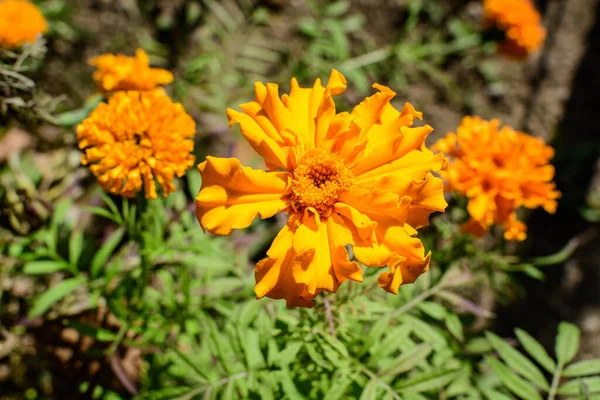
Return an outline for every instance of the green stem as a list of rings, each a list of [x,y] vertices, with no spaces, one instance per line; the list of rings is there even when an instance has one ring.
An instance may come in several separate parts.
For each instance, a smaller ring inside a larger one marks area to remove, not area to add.
[[[138,228],[134,234],[134,239],[138,245],[138,251],[140,255],[142,272],[134,294],[134,302],[138,304],[138,300],[143,299],[145,289],[150,282],[152,269],[152,263],[147,253],[144,238],[141,234],[147,230],[143,227],[145,220],[144,215],[148,205],[148,201],[141,192],[137,194],[136,201],[136,209],[137,215],[135,219],[138,223]]]
[[[120,343],[122,342],[125,335],[128,329],[128,324],[124,323],[121,327],[117,334],[117,336],[109,348],[107,352],[109,356],[115,353]]]
[[[177,345],[173,347],[176,354],[191,368],[198,374],[198,376],[207,381],[209,381],[209,379],[207,375],[196,365],[190,360],[188,356],[179,349],[178,350]]]
[[[382,387],[396,400],[402,400],[402,399],[387,383],[382,380],[374,373],[365,367],[362,367],[360,371],[372,379],[376,380],[378,384]]]
[[[550,390],[548,396],[547,400],[554,400],[555,398],[563,368],[563,364],[559,364],[554,372]]]
[[[416,306],[421,302],[434,295],[443,289],[447,284],[443,281],[435,286],[425,291],[395,311],[390,315],[394,318],[410,310]]]

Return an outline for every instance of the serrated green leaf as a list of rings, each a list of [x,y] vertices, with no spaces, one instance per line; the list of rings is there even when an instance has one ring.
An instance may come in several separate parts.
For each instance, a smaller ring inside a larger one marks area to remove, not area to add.
[[[64,261],[48,260],[42,260],[40,261],[32,261],[25,264],[23,268],[23,273],[30,275],[46,274],[68,269],[69,265]]]
[[[542,345],[531,336],[525,331],[518,328],[514,330],[519,341],[525,350],[541,365],[549,372],[552,373],[556,370],[556,364],[552,358],[548,354]]]
[[[92,278],[97,278],[101,270],[109,260],[114,251],[117,247],[121,241],[125,232],[125,228],[119,228],[111,234],[109,238],[104,242],[100,248],[94,255],[91,262],[90,267],[90,274]]]
[[[556,341],[555,349],[558,361],[562,365],[564,365],[571,361],[575,356],[579,347],[579,341],[580,331],[575,325],[565,322],[561,322],[559,325],[558,333]]]
[[[600,377],[589,377],[591,378],[575,379],[559,387],[556,393],[563,395],[577,395],[579,392],[580,385],[585,385],[586,389],[590,394],[599,393],[600,391]]]
[[[515,372],[526,378],[531,382],[542,389],[549,390],[550,386],[547,380],[538,368],[528,359],[498,336],[490,332],[486,332],[486,336],[494,348],[500,355],[509,368]]]
[[[51,307],[67,295],[75,290],[80,286],[85,283],[85,278],[80,276],[78,277],[72,278],[65,280],[50,288],[39,296],[35,301],[33,306],[28,314],[29,318],[34,318],[42,315]]]
[[[563,371],[562,376],[567,377],[576,377],[600,374],[600,359],[596,359],[594,360],[584,360],[570,365]]]
[[[533,389],[529,383],[512,371],[498,360],[490,357],[486,357],[486,360],[502,383],[512,392],[521,399],[526,400],[542,400],[542,396]]]

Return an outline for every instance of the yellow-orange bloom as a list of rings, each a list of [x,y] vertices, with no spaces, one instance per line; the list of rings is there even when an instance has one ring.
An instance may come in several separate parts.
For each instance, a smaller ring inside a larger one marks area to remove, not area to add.
[[[432,130],[430,126],[412,127],[414,118],[423,118],[408,102],[400,112],[389,103],[396,94],[385,86],[373,85],[379,92],[364,100],[350,113],[337,113],[332,96],[340,95],[346,88],[345,77],[334,69],[325,88],[318,79],[312,88],[302,88],[292,79],[291,92],[280,97],[278,85],[255,83],[255,101],[240,106],[242,112],[231,109],[227,111],[231,124],[239,123],[243,136],[264,160],[268,170],[257,170],[241,165],[237,159],[209,157],[198,166],[202,177],[202,187],[196,199],[197,218],[204,229],[219,235],[227,235],[234,229],[247,228],[258,215],[264,220],[282,211],[289,214],[288,222],[277,235],[265,258],[256,265],[256,296],[285,299],[288,306],[314,306],[313,299],[322,291],[335,292],[345,280],[363,281],[362,270],[358,263],[349,259],[347,246],[351,245],[357,259],[368,267],[389,267],[379,278],[379,286],[395,294],[402,283],[411,283],[428,268],[430,258],[417,236],[416,229],[428,224],[430,213],[446,209],[442,180],[430,173],[444,168],[446,160],[442,154],[433,154],[423,143]]]
[[[106,92],[128,90],[146,91],[155,89],[160,85],[164,85],[173,82],[173,75],[169,71],[158,68],[151,68],[148,55],[141,49],[137,49],[135,57],[131,57],[121,54],[104,54],[93,58],[88,62],[97,69],[92,76],[99,90]]]
[[[44,17],[37,7],[29,1],[21,0],[0,0],[0,47],[12,49],[20,46],[26,43],[34,42],[38,35],[45,33],[48,29],[48,25]]]
[[[546,35],[546,31],[541,22],[541,17],[531,0],[484,0],[484,16],[486,24],[490,26],[494,26],[505,33],[505,39],[500,48],[503,53],[518,58],[523,58],[534,52],[541,46],[545,39]]]
[[[107,103],[101,103],[88,118],[83,121],[77,128],[79,147],[83,150],[82,163],[89,166],[91,171],[107,191],[127,197],[132,197],[143,188],[146,198],[157,198],[155,180],[159,183],[165,197],[176,188],[172,182],[175,176],[181,177],[194,163],[194,157],[191,153],[194,145],[195,122],[185,111],[181,104],[174,102],[160,90],[145,92],[130,91],[114,93]]]
[[[448,169],[443,174],[449,184],[447,188],[469,197],[468,209],[471,219],[462,227],[467,231],[480,237],[494,224],[503,226],[505,239],[523,241],[526,237],[526,225],[517,219],[516,210],[520,207],[532,208],[542,207],[551,214],[555,212],[560,194],[553,183],[554,169],[549,163],[555,151],[541,139],[516,131],[510,126],[501,126],[498,120],[487,121],[476,116],[464,118],[456,133],[450,133],[435,144],[434,148],[445,153],[451,159]]]

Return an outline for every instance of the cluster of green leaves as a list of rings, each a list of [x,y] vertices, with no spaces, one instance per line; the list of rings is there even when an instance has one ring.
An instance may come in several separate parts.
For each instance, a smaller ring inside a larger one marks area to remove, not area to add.
[[[552,376],[551,384],[546,378],[543,372],[527,357],[494,334],[488,332],[487,337],[494,349],[499,354],[500,359],[488,357],[487,362],[505,387],[521,399],[528,400],[539,400],[543,398],[539,392],[546,394],[548,399],[554,399],[558,394],[567,398],[576,398],[586,400],[600,398],[600,359],[572,362],[578,352],[580,332],[578,328],[574,325],[562,322],[559,326],[555,349],[556,360],[550,357],[542,345],[524,331],[519,329],[515,330],[516,335],[521,345],[532,359]],[[492,400],[506,398],[495,392],[489,392],[488,397]]]
[[[194,17],[202,22],[191,34],[192,43],[180,63],[183,69],[182,78],[175,83],[175,97],[192,100],[202,111],[222,114],[226,108],[247,101],[251,96],[253,81],[268,81],[281,65],[284,57],[280,43],[267,33],[262,26],[269,16],[269,12],[266,8],[258,6],[255,1],[227,0],[223,1],[205,0],[200,3],[200,7],[196,9],[198,15]]]

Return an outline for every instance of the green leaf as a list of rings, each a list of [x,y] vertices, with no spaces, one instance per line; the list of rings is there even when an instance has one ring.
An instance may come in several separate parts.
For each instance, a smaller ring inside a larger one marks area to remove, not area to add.
[[[445,347],[448,345],[446,340],[444,336],[437,330],[432,326],[419,319],[409,315],[405,314],[399,317],[399,319],[406,322],[412,326],[413,333],[423,341],[431,344],[435,349]]]
[[[121,224],[120,219],[108,210],[104,208],[100,207],[90,206],[88,207],[84,207],[83,210],[105,218],[110,220],[116,223]]]
[[[278,358],[276,361],[278,365],[283,366],[287,365],[296,360],[296,356],[302,347],[304,342],[296,341],[291,341],[287,343],[285,348],[279,352]]]
[[[244,332],[245,340],[245,352],[247,364],[249,369],[258,369],[263,367],[266,365],[260,346],[259,341],[259,337],[258,332],[252,329],[250,329]]]
[[[381,372],[382,375],[390,375],[395,376],[410,370],[422,360],[426,358],[430,354],[432,350],[432,345],[424,343],[406,351],[391,365]]]
[[[577,377],[591,375],[600,374],[600,359],[596,359],[594,360],[586,360],[575,363],[569,366],[563,371],[562,376],[567,377]]]
[[[460,341],[464,340],[463,330],[463,326],[460,319],[457,315],[452,313],[448,313],[445,320],[446,326],[452,335]]]
[[[495,334],[486,331],[486,336],[494,348],[500,355],[509,368],[526,378],[537,386],[548,391],[550,388],[549,384],[539,369],[528,359]]]
[[[573,380],[559,387],[557,393],[563,395],[577,395],[579,392],[580,385],[584,385],[589,394],[600,392],[600,377],[589,377],[591,378],[577,379]]]
[[[339,400],[347,398],[346,390],[351,384],[353,380],[349,375],[348,377],[348,371],[344,369],[339,369],[334,375],[332,380],[332,384],[328,388],[326,394],[323,400]]]
[[[556,370],[556,364],[554,360],[550,357],[546,351],[543,346],[524,330],[518,328],[514,330],[519,341],[526,351],[541,365],[549,372],[552,373]]]
[[[59,232],[59,227],[64,221],[67,212],[72,203],[68,199],[63,199],[55,206],[50,224],[50,228],[47,237],[47,243],[49,248],[55,252],[57,252],[57,244]]]
[[[571,361],[575,356],[579,347],[580,330],[574,325],[566,322],[561,322],[559,326],[555,349],[559,364],[564,365]]]
[[[292,380],[290,376],[290,372],[286,368],[281,371],[280,370],[279,375],[283,391],[286,395],[289,400],[303,400],[304,398],[298,391]]]
[[[28,315],[30,319],[40,316],[56,303],[67,295],[72,292],[85,282],[85,278],[81,277],[72,278],[62,281],[49,289],[38,297]]]
[[[544,273],[540,270],[532,265],[528,264],[525,264],[522,269],[523,272],[529,276],[535,279],[542,281],[546,279],[546,277]]]
[[[465,348],[468,353],[477,354],[481,354],[488,353],[494,349],[491,344],[486,338],[482,337],[477,337],[470,340],[467,344]]]
[[[82,251],[83,245],[84,236],[82,231],[78,230],[74,230],[71,234],[69,241],[69,261],[72,266],[75,267],[77,266]]]
[[[72,328],[85,335],[92,337],[97,340],[103,342],[112,342],[118,338],[116,334],[108,330],[96,327],[73,320],[67,320],[67,326]]]
[[[102,268],[108,261],[116,248],[121,241],[125,232],[125,228],[119,228],[111,234],[109,238],[105,241],[98,251],[97,251],[92,259],[90,266],[90,274],[92,278],[97,278]]]
[[[444,320],[446,316],[447,312],[445,308],[440,304],[430,301],[424,301],[418,304],[418,308],[422,310],[426,314],[435,319],[440,320]]]
[[[507,388],[521,399],[526,400],[542,400],[542,398],[531,386],[531,385],[496,359],[490,357],[486,357],[486,360],[498,377]]]
[[[99,103],[103,100],[103,95],[98,94],[89,98],[85,103],[83,107],[70,111],[64,112],[56,116],[57,125],[64,127],[71,127],[76,125],[83,121],[88,115],[92,111],[96,108]]]
[[[402,392],[429,392],[434,391],[439,393],[443,387],[453,380],[454,380],[457,375],[457,371],[453,369],[437,369],[413,376],[401,382],[397,387]]]
[[[69,265],[65,261],[47,260],[43,260],[41,261],[32,261],[25,264],[23,269],[23,273],[30,275],[46,274],[68,269]]]
[[[316,347],[313,343],[309,342],[304,344],[306,345],[305,346],[309,356],[313,362],[314,362],[318,365],[326,369],[330,369],[331,368],[331,364],[326,361],[316,348]]]
[[[371,379],[364,388],[361,394],[360,399],[361,400],[376,400],[377,398],[377,390],[378,384],[376,379]]]
[[[485,397],[489,400],[513,400],[508,396],[502,393],[490,388],[482,388],[481,390]]]

